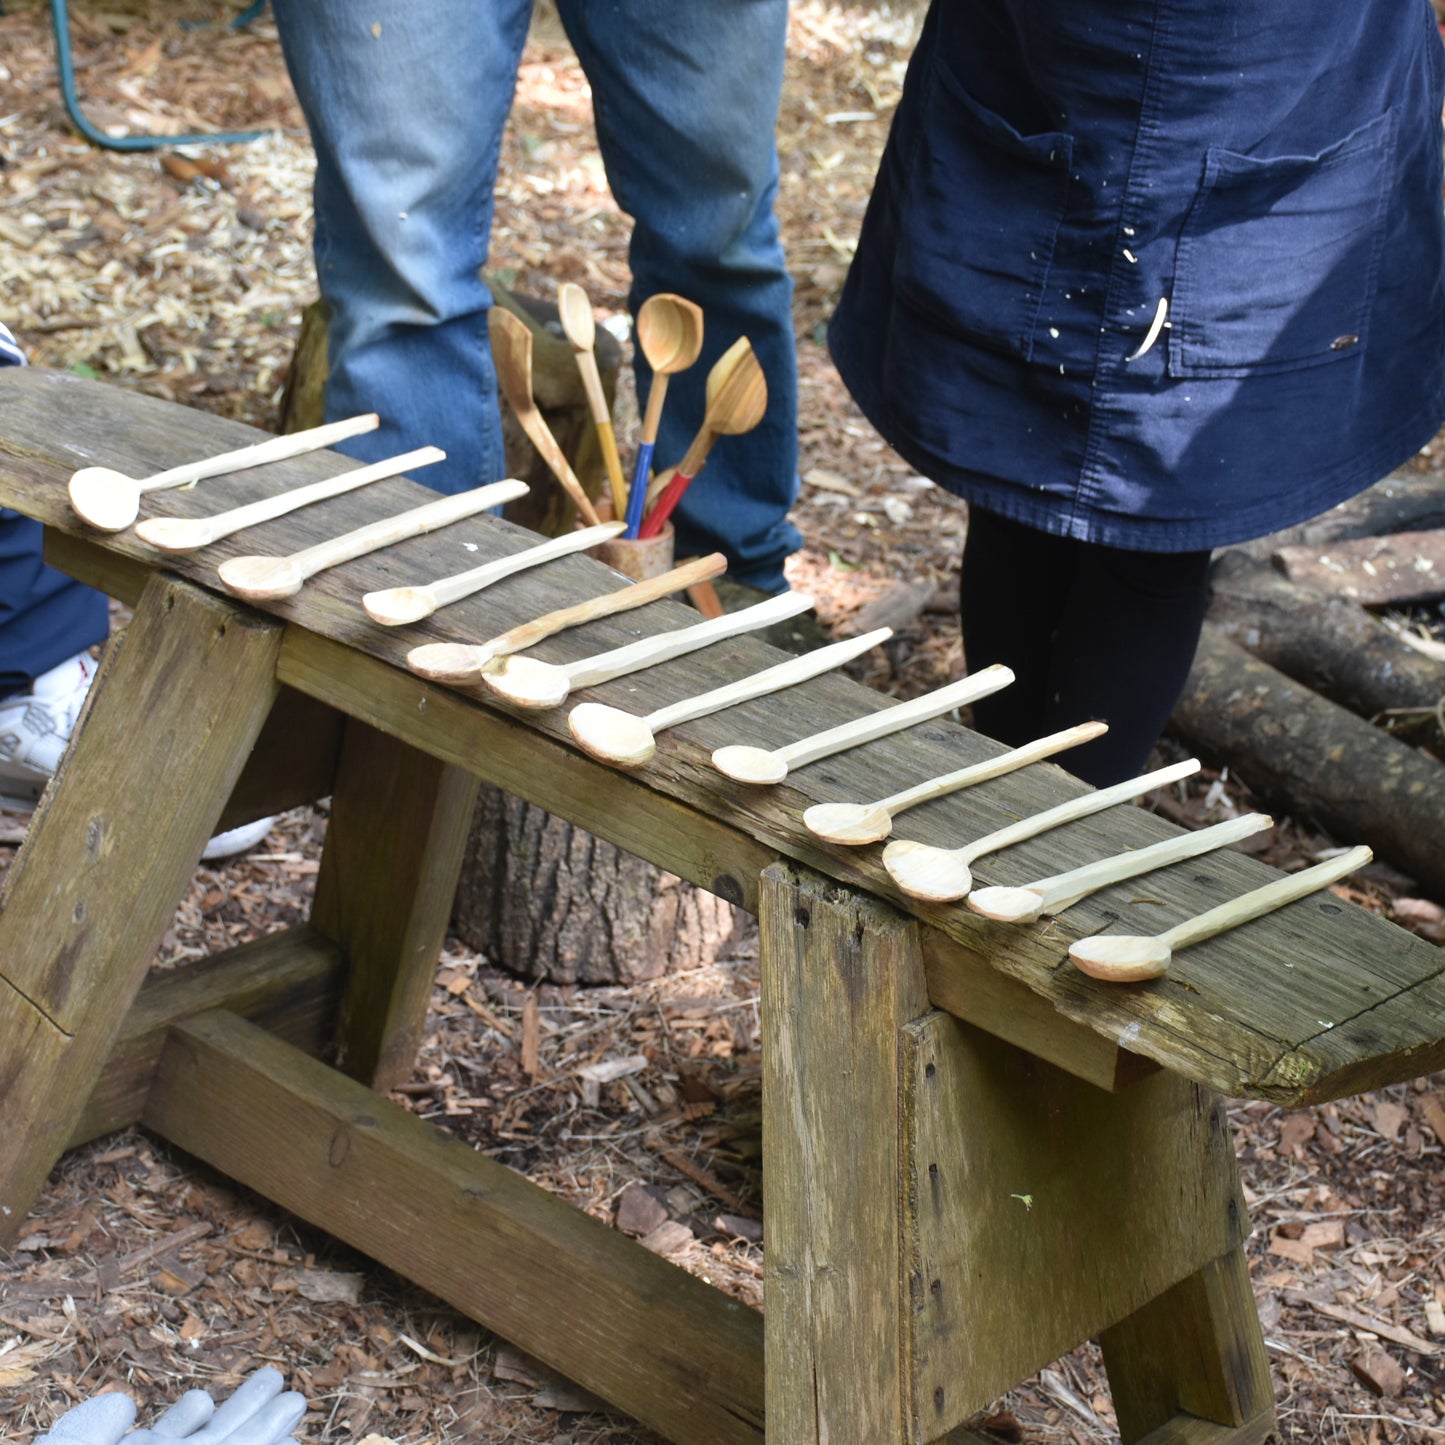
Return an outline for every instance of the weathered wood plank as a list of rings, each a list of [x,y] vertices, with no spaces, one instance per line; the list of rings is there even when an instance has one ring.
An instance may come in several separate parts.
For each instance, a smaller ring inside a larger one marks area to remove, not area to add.
[[[1100,1338],[1123,1443],[1145,1442],[1149,1445],[1192,1445],[1217,1438],[1176,1419],[1181,1414],[1220,1426],[1247,1427],[1242,1442],[1269,1439],[1273,1423],[1273,1397],[1268,1358],[1242,1247],[1236,1247],[1152,1300],[1127,1319],[1100,1334]],[[1234,1433],[1217,1436],[1220,1441],[1236,1441]]]
[[[341,993],[343,958],[335,943],[304,927],[266,936],[185,966],[149,975],[121,1027],[114,1048],[66,1147],[71,1148],[139,1121],[171,1023],[210,1009],[224,1008],[270,1030],[290,1044],[316,1055],[331,1039]]]
[[[312,924],[341,946],[350,964],[338,1038],[338,1068],[382,1091],[409,1075],[420,1047],[431,988],[448,924],[478,788],[475,777],[353,719],[348,722],[312,911]]]
[[[188,1151],[378,1260],[681,1445],[758,1445],[762,1438],[763,1326],[758,1315],[507,1169],[235,1016],[215,1011],[172,1028],[143,1122]]]
[[[1135,1445],[1279,1445],[1280,1439],[1273,1410],[1241,1426],[1224,1426],[1182,1414],[1139,1440]]]
[[[8,1050],[0,1071],[0,1239],[13,1230],[72,1133],[148,965],[275,696],[274,668],[281,630],[265,618],[245,613],[187,583],[158,575],[148,586],[131,625],[106,651],[81,726],[37,812],[32,833],[7,875],[4,897],[0,1036]]]
[[[1133,1312],[1240,1241],[1244,1226],[1231,1134],[1221,1100],[1182,1080],[1159,1072],[1118,1096],[1107,1094],[937,1011],[905,1027],[903,1061],[905,1257],[912,1307],[906,1323],[911,1336],[913,1440],[928,1440],[964,1420],[1035,1370]]]
[[[917,930],[910,920],[864,897],[839,891],[829,880],[777,864],[764,873],[760,925],[763,1036],[764,1226],[766,1240],[767,1434],[792,1445],[920,1439],[906,1415],[909,1364],[902,1354],[905,1291],[900,1272],[900,1047],[903,1026],[928,1008]]]

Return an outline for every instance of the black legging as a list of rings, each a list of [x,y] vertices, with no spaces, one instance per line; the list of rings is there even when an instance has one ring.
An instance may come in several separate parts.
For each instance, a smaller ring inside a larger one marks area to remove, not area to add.
[[[1015,682],[972,707],[976,728],[1012,746],[1095,718],[1109,723],[1108,734],[1058,757],[1062,767],[1099,787],[1139,775],[1187,679],[1208,599],[1209,552],[1160,553],[1126,550],[1053,536],[971,506],[962,563],[961,614],[965,654],[970,673],[1000,661],[1015,671]]]

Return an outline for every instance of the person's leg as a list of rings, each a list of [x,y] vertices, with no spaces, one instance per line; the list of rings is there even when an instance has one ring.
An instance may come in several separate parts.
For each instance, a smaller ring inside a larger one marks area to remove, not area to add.
[[[499,150],[530,14],[529,0],[429,0],[424,4],[368,10],[348,0],[275,0],[274,9],[288,68],[309,123],[316,155],[316,264],[321,293],[332,310],[326,412],[329,419],[376,410],[383,425],[342,448],[359,459],[374,460],[429,443],[445,449],[448,460],[417,472],[417,479],[443,492],[463,490],[504,476],[505,463],[487,325],[490,296],[479,274],[487,255]]]
[[[754,432],[718,441],[704,471],[674,513],[679,556],[718,549],[727,555],[733,580],[777,592],[785,587],[782,562],[802,541],[786,515],[797,494],[797,366],[791,315],[791,288],[773,207],[779,177],[775,133],[786,41],[787,0],[615,0],[561,0],[562,17],[592,86],[599,142],[614,196],[636,223],[631,244],[632,312],[651,294],[674,291],[701,305],[705,315],[705,347],[697,365],[671,379],[655,456],[659,469],[680,459],[702,419],[707,370],[740,335],[748,336],[767,376],[768,412]],[[639,357],[638,389],[644,402],[651,376]]]

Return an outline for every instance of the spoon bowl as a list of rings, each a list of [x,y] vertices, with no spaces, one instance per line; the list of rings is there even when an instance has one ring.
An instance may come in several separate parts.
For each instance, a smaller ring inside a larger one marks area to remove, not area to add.
[[[250,600],[279,600],[295,595],[307,579],[308,575],[294,557],[275,557],[248,555],[228,559],[219,566],[218,573],[227,589]]]
[[[560,706],[566,699],[571,689],[571,682],[566,669],[530,657],[515,655],[499,659],[482,677],[488,688],[514,705],[526,709],[545,709]]]
[[[590,756],[624,767],[637,767],[647,762],[654,755],[656,746],[655,734],[647,719],[604,704],[585,702],[574,707],[568,715],[568,726],[575,740]]]
[[[812,805],[803,814],[804,825],[812,832],[827,841],[846,846],[859,846],[888,838],[894,817],[882,802],[870,804],[832,803]]]
[[[653,453],[669,377],[694,365],[700,355],[704,337],[703,312],[696,304],[672,293],[657,293],[644,301],[637,315],[637,343],[654,374],[640,429],[639,444],[628,498],[627,536],[637,537],[648,487]]]
[[[788,763],[780,758],[778,750],[770,751],[756,746],[733,744],[716,749],[712,755],[713,766],[734,780],[763,785],[775,784],[785,780],[789,771]]]
[[[967,904],[971,910],[994,921],[1018,923],[1034,922],[1043,914],[1045,902],[1043,894],[1036,888],[1025,886],[994,885],[970,891]]]

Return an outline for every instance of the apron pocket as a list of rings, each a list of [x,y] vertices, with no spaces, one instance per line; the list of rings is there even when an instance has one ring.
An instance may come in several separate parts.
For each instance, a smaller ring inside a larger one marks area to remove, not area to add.
[[[1175,377],[1237,377],[1294,370],[1346,359],[1362,353],[1374,297],[1385,207],[1394,173],[1396,115],[1390,111],[1317,156],[1256,159],[1213,147],[1206,154],[1204,179],[1180,235],[1170,310],[1169,373]]]
[[[1010,355],[1028,359],[1032,352],[1036,320],[1067,200],[1073,139],[1062,133],[1019,134],[1005,119],[979,105],[942,63],[935,63],[899,219],[894,281],[900,298],[945,330],[980,340]]]

